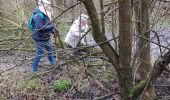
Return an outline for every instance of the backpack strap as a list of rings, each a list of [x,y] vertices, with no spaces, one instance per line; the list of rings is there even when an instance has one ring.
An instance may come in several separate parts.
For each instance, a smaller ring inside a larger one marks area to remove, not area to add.
[[[38,15],[43,19],[45,19],[44,14],[41,12],[39,12]]]
[[[33,21],[34,15],[33,12],[28,22],[28,26],[31,32],[33,29]],[[40,13],[36,13],[44,20],[45,19],[44,14],[42,12],[38,12]]]

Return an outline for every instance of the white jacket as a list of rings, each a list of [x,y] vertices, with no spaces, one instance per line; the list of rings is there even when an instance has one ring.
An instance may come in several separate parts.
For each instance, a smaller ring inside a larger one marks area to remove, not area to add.
[[[74,21],[67,35],[66,34],[65,42],[74,48],[77,46],[79,40],[85,33],[86,31],[87,33],[88,27],[87,23],[83,28],[82,26],[80,30],[79,27],[80,29],[79,24],[80,24],[79,19],[78,19]],[[81,43],[86,43],[84,41],[84,37],[81,41]]]

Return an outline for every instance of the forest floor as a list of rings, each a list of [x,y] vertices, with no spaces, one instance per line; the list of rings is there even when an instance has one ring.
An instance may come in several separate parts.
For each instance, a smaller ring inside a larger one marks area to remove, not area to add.
[[[66,59],[60,56],[58,56],[58,64],[54,66],[51,66],[46,56],[42,57],[41,62],[40,60],[39,67],[37,73],[32,73],[31,70],[32,59],[30,58],[34,57],[34,52],[22,52],[20,51],[19,53],[15,52],[10,52],[7,54],[3,56],[1,56],[0,65],[0,100],[4,100],[8,99],[10,100],[27,99],[27,100],[49,98],[53,100],[54,99],[61,99],[65,98],[76,99],[92,99],[97,98],[95,99],[103,98],[107,99],[108,98],[115,98],[117,97],[116,93],[118,89],[118,85],[116,79],[116,74],[113,73],[115,72],[113,69],[107,62],[108,61],[103,61],[100,59],[90,60],[92,59],[86,58],[80,59],[76,57],[74,58],[79,60],[74,61],[70,61],[74,59],[73,57],[70,59]],[[56,80],[68,80],[72,83],[70,88],[66,90],[54,91],[53,85]]]
[[[31,71],[32,57],[34,57],[34,52],[20,51],[19,53],[15,52],[10,52],[5,55],[0,57],[1,58],[0,63],[0,100],[40,100],[45,99],[49,100],[64,99],[62,98],[69,99],[85,99],[108,100],[113,100],[111,99],[119,100],[118,91],[118,85],[115,71],[113,67],[106,61],[100,60],[102,59],[98,59],[92,58],[94,59],[86,58],[80,59],[76,57],[74,61],[70,61],[74,59],[73,57],[67,59],[62,57],[63,56],[58,55],[58,64],[54,66],[51,66],[46,56],[42,57],[42,58],[39,64],[38,73],[32,73]],[[164,72],[158,79],[155,85],[156,89],[157,99],[161,99],[166,98],[170,95],[170,76],[168,73]],[[56,80],[68,80],[71,82],[71,86],[69,89],[65,90],[54,91],[53,85]]]

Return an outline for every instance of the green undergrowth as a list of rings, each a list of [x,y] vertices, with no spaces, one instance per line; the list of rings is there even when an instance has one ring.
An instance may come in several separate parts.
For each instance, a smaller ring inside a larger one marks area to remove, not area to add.
[[[24,80],[19,82],[17,88],[18,91],[26,92],[35,91],[41,91],[43,89],[44,85],[42,80],[38,78],[31,80]]]
[[[53,84],[52,88],[53,88],[54,91],[66,91],[71,88],[71,82],[68,80],[56,80]]]

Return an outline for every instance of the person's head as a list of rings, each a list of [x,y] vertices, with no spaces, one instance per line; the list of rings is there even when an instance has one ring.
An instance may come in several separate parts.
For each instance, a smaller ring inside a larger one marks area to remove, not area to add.
[[[88,20],[88,16],[84,14],[81,14],[79,20],[81,20],[81,22],[80,22],[82,26],[85,26],[87,24]]]
[[[38,0],[38,7],[40,10],[42,12],[46,15],[51,19],[52,12],[52,8],[51,3],[47,0]]]

